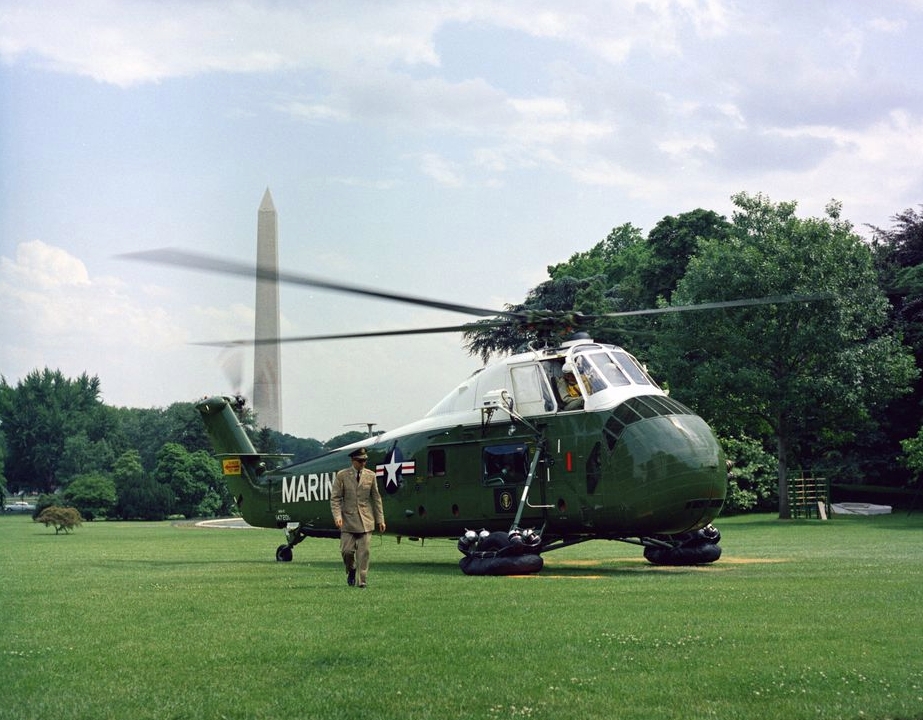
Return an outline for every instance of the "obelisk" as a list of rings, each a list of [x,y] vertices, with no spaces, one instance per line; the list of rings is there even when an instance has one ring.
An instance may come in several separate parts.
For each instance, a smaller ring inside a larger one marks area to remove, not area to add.
[[[256,342],[254,354],[254,377],[253,406],[259,428],[266,427],[281,432],[281,367],[280,344],[275,342],[264,343]],[[255,337],[256,341],[279,338],[279,283],[273,279],[257,278],[255,300]],[[257,267],[278,271],[278,238],[277,215],[270,193],[267,187],[258,211],[257,242]]]

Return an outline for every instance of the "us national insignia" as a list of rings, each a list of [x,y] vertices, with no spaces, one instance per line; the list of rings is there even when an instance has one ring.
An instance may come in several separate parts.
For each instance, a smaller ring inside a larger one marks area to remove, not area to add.
[[[383,481],[385,490],[389,494],[394,494],[404,485],[403,474],[413,475],[415,471],[415,462],[413,459],[405,460],[399,448],[395,445],[386,458],[384,463],[376,465],[376,478]]]

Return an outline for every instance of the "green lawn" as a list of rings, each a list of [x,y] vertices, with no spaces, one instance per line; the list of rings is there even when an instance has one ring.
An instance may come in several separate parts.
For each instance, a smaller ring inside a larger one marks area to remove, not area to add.
[[[528,577],[466,577],[458,570],[455,543],[374,540],[369,590],[347,588],[335,540],[308,540],[296,548],[292,564],[273,561],[282,532],[199,528],[165,523],[87,523],[66,537],[20,516],[0,517],[0,689],[0,718],[319,718],[411,718],[635,718],[646,720],[682,718],[923,718],[923,514],[781,522],[767,515],[720,520],[725,557],[712,567],[659,569],[644,562],[638,547],[600,541],[547,554],[543,573]]]

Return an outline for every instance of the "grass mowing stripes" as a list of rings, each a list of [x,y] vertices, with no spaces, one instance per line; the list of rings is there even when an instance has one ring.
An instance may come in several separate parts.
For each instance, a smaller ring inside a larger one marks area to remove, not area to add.
[[[1,718],[394,718],[740,718],[923,718],[923,514],[781,522],[767,515],[722,519],[724,558],[711,567],[657,568],[642,561],[638,547],[598,541],[548,554],[542,574],[526,577],[465,577],[456,566],[460,556],[453,542],[374,540],[369,590],[347,588],[335,541],[308,540],[296,548],[294,563],[274,562],[280,531],[209,529],[165,523],[87,523],[66,537],[20,516],[0,517],[0,600],[4,621],[0,637]]]

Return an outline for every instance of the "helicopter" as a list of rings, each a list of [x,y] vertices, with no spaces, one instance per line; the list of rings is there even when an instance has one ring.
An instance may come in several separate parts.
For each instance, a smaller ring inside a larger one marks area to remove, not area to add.
[[[647,561],[656,565],[697,565],[715,562],[721,557],[720,533],[712,524],[722,510],[727,490],[726,462],[716,436],[705,421],[658,386],[640,362],[621,346],[598,342],[579,330],[566,340],[512,354],[483,367],[457,385],[421,419],[296,464],[274,466],[282,457],[256,451],[240,419],[246,402],[240,396],[214,395],[196,404],[222,468],[223,476],[242,517],[250,526],[283,529],[286,541],[276,548],[276,561],[291,562],[294,548],[307,537],[340,537],[329,508],[334,475],[349,464],[350,453],[363,447],[378,481],[389,534],[410,539],[449,538],[458,541],[461,569],[468,575],[532,573],[541,570],[543,553],[593,540],[619,541],[640,546]],[[128,253],[130,259],[294,284],[467,313],[487,320],[449,327],[200,343],[223,346],[466,331],[476,327],[507,324],[582,327],[600,318],[811,300],[803,295],[727,301],[596,315],[498,311],[348,285],[175,249]]]

